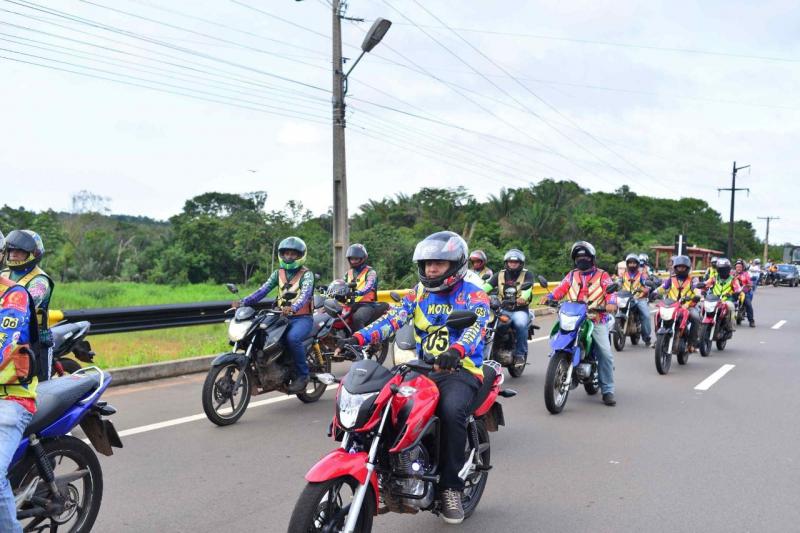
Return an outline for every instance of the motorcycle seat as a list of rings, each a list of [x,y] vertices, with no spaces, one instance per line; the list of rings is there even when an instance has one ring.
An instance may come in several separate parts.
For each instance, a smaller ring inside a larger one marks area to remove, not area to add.
[[[79,400],[86,396],[100,385],[100,375],[96,373],[90,374],[75,374],[42,382],[36,388],[37,395],[36,404],[37,410],[24,432],[25,436],[41,431],[54,422]]]
[[[489,395],[494,384],[495,379],[497,375],[496,371],[490,365],[482,365],[483,375],[483,381],[481,386],[475,396],[468,411],[470,413],[474,413],[483,403]]]
[[[90,323],[86,321],[80,321],[82,322],[60,324],[52,327],[50,330],[52,334],[54,351],[57,352],[59,347],[68,341],[79,335],[84,329],[89,330]]]

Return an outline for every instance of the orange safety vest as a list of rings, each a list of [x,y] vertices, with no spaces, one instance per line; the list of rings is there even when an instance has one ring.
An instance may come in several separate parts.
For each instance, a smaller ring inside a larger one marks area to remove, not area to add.
[[[632,292],[639,290],[642,286],[641,277],[642,279],[642,271],[638,270],[636,274],[632,279],[629,277],[627,267],[622,276],[622,289]]]
[[[300,297],[300,288],[302,279],[304,275],[308,270],[306,267],[301,267],[292,279],[288,280],[286,275],[286,271],[282,268],[278,270],[279,288],[279,296],[282,300],[285,294],[291,292],[296,293],[295,299],[287,300],[287,302],[292,303]],[[312,313],[312,304],[313,298],[311,298],[293,315],[304,315]]]
[[[681,283],[677,276],[672,275],[671,278],[670,288],[667,294],[668,298],[676,301],[691,293],[691,278],[687,276],[687,278]]]
[[[356,276],[354,269],[349,269],[346,275],[346,283],[356,282],[356,291],[361,291],[366,285],[368,273],[373,270],[371,267],[367,266]],[[355,302],[373,302],[377,300],[377,288],[372,288],[374,289],[362,296],[355,297]]]
[[[586,299],[581,299],[580,294],[583,287],[582,276],[579,271],[573,271],[571,284],[567,296],[570,301],[574,302],[585,301],[591,310],[598,307],[605,303],[606,297],[604,289],[601,283],[603,271],[597,269],[594,275],[589,279],[587,288]]]

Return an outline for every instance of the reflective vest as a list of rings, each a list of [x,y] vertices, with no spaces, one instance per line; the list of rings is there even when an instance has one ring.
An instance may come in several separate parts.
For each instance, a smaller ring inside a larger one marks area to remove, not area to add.
[[[670,279],[670,288],[667,294],[668,298],[676,301],[691,294],[692,285],[691,278],[687,276],[687,277],[682,283],[674,274]]]
[[[642,288],[642,271],[638,270],[637,271],[633,278],[630,278],[627,268],[626,269],[622,276],[622,286],[623,290],[634,292]]]
[[[515,281],[512,286],[516,289],[516,298],[520,298],[522,293],[521,287],[524,282],[526,277],[527,269],[522,269],[518,275]],[[497,281],[498,285],[498,292],[501,297],[504,297],[504,292],[506,287],[506,283],[505,276],[506,272],[505,269],[499,272]]]
[[[346,275],[346,283],[356,282],[356,291],[362,291],[366,285],[368,274],[375,270],[366,265],[359,274],[356,275],[354,269],[349,269]],[[355,302],[373,302],[377,300],[377,287],[373,287],[372,290],[362,296],[355,296]]]
[[[279,298],[284,300],[291,305],[301,296],[301,283],[305,273],[310,271],[306,268],[302,266],[290,281],[287,278],[285,269],[280,268],[278,272],[279,286]],[[293,315],[306,315],[312,313],[312,304],[313,298],[311,298]],[[285,293],[296,293],[294,298],[289,300],[284,298]]]
[[[711,289],[712,294],[718,296],[722,299],[732,296],[733,292],[733,283],[735,278],[733,276],[729,276],[726,280],[722,280],[716,277],[714,284]]]
[[[36,265],[30,272],[26,274],[15,283],[21,285],[27,289],[29,284],[35,277],[40,276],[44,277],[48,281],[50,296],[52,298],[54,283],[51,277],[42,269]],[[41,332],[48,331],[48,311],[50,300],[42,303],[41,307],[36,307],[37,321]],[[0,272],[0,276],[11,280],[11,270],[7,268]],[[7,287],[0,284],[0,295],[6,292]]]
[[[595,273],[588,281],[588,285],[585,299],[582,299],[580,295],[583,287],[582,276],[579,270],[573,271],[571,283],[567,297],[569,301],[576,302],[585,301],[590,309],[594,309],[605,304],[606,297],[604,289],[601,282],[603,271],[598,269]]]

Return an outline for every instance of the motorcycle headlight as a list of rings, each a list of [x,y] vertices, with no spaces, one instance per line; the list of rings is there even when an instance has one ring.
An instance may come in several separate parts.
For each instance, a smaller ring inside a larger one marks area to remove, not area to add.
[[[237,342],[243,339],[253,322],[249,321],[237,322],[234,319],[229,325],[228,331],[229,339],[233,342]]]
[[[559,315],[559,320],[560,328],[565,331],[573,331],[575,328],[580,317],[575,315],[569,315],[561,313]]]
[[[663,320],[672,320],[674,316],[675,308],[671,307],[664,307],[660,308],[660,315]]]
[[[338,416],[340,424],[346,429],[352,429],[357,420],[360,409],[364,402],[373,397],[377,396],[378,392],[374,392],[362,394],[351,394],[343,386],[339,392],[337,403],[339,410]]]
[[[716,302],[705,301],[704,304],[704,308],[705,312],[710,313],[715,311],[717,306]]]
[[[629,297],[623,297],[625,298],[618,297],[617,299],[618,307],[623,308],[627,306],[629,301]]]

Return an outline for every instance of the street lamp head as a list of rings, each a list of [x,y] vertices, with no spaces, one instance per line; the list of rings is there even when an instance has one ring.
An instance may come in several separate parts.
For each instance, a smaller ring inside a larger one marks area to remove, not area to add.
[[[386,19],[381,18],[377,18],[367,33],[361,46],[363,52],[370,52],[383,38],[391,26],[392,22]]]

